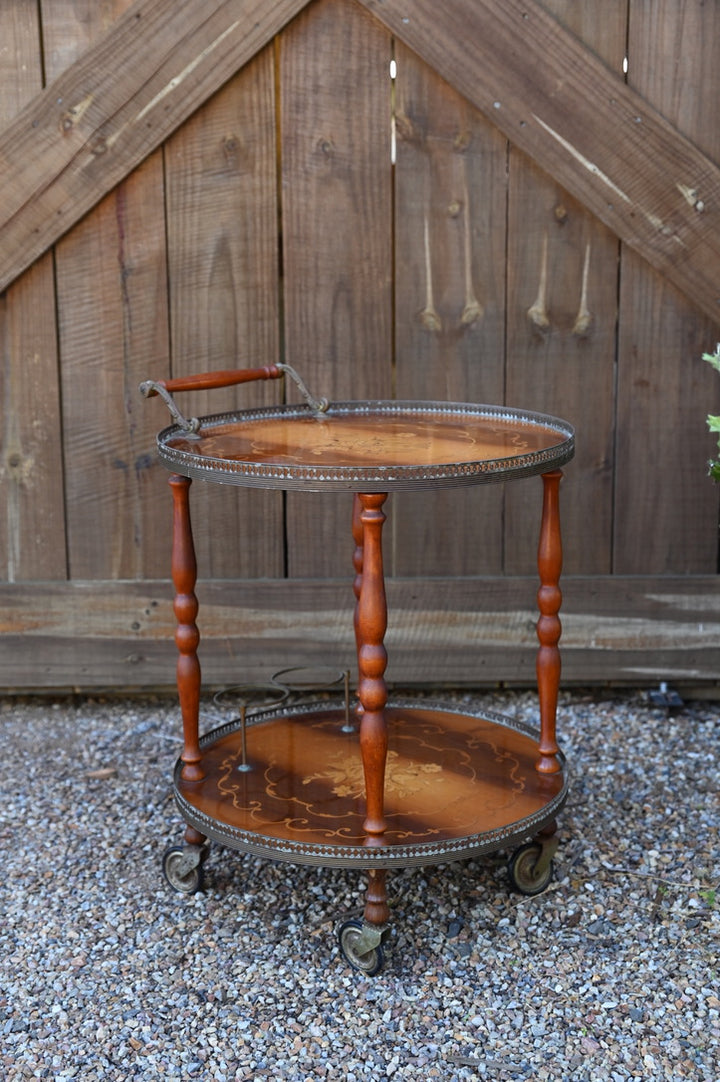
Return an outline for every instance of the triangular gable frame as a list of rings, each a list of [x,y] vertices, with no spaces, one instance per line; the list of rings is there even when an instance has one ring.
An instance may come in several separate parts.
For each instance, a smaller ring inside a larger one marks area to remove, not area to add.
[[[357,0],[500,128],[512,143],[528,155],[713,320],[720,320],[720,169],[534,0],[444,0],[441,20],[434,0]],[[0,135],[0,291],[4,289],[128,175],[221,86],[306,7],[309,0],[216,0],[208,12],[208,0],[136,0],[111,29],[58,79],[37,95]]]

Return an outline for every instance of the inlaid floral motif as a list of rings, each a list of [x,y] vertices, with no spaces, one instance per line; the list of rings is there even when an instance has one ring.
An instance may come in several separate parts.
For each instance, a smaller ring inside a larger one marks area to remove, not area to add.
[[[442,766],[436,762],[418,762],[402,759],[397,751],[390,750],[387,757],[385,787],[386,793],[404,798],[432,785],[434,781],[442,781]],[[335,796],[356,799],[364,798],[365,786],[362,762],[357,754],[348,755],[344,750],[330,756],[326,769],[303,779],[305,785],[314,781],[329,782]]]

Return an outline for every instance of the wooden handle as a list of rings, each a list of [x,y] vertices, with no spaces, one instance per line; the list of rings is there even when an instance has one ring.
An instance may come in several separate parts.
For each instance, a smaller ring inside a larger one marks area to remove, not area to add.
[[[170,392],[176,392],[194,390],[209,390],[257,380],[274,379],[279,378],[284,374],[276,364],[255,369],[220,370],[167,380],[160,380],[156,382]],[[159,392],[151,385],[144,384],[143,393],[147,398],[155,395]]]

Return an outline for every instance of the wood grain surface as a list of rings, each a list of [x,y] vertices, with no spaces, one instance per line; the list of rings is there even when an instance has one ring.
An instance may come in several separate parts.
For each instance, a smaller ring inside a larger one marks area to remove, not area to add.
[[[285,357],[301,374],[314,395],[343,400],[391,397],[392,318],[392,225],[389,86],[390,37],[354,0],[320,0],[293,23],[281,41],[280,76],[283,97],[280,103]],[[350,536],[350,517],[330,495],[287,496],[288,573],[295,577],[341,574],[348,564],[353,550],[318,544],[316,538],[339,539]]]
[[[0,685],[16,690],[173,687],[176,657],[171,584],[167,581],[26,583],[21,594],[11,585],[0,585],[3,649],[0,655]],[[563,581],[562,683],[656,686],[664,679],[678,685],[716,681],[720,666],[720,607],[715,576],[577,576]],[[428,686],[532,685],[535,678],[537,577],[388,579],[388,629],[385,640],[389,657],[386,677],[390,685],[417,684]],[[342,580],[199,580],[200,657],[206,689],[245,683],[266,683],[276,671],[306,665],[334,672],[355,668],[354,598],[350,574]]]
[[[276,164],[275,54],[270,46],[236,76],[166,144],[165,161],[170,333],[172,344],[172,375],[176,377],[218,369],[259,367],[279,361],[280,344]],[[264,494],[255,502],[245,492],[221,493],[213,486],[196,485],[192,494],[193,523],[198,559],[206,572],[219,577],[283,574],[283,502],[280,494]],[[189,416],[225,409],[272,404],[282,399],[281,384],[260,382],[212,392],[187,392],[178,401]],[[151,414],[157,430],[169,418],[163,406],[154,403],[141,406]],[[254,523],[251,537],[243,526],[249,519]]]
[[[712,352],[719,336],[716,322],[699,317],[695,304],[627,248],[622,252],[618,366],[618,462],[633,465],[617,471],[613,569],[620,573],[683,571],[691,575],[718,563],[718,488],[707,481],[705,465],[713,450],[712,440],[697,414],[713,413],[720,399],[717,374],[700,358],[704,351]],[[720,132],[709,104],[720,96],[720,10],[717,5],[678,5],[666,0],[655,5],[632,6],[628,45],[628,81],[717,162],[720,158]],[[691,41],[695,44],[690,51],[682,46]]]
[[[172,624],[151,603],[169,571],[171,505],[166,473],[155,460],[155,435],[169,420],[163,402],[139,397],[139,381],[286,361],[296,366],[316,396],[492,401],[556,414],[576,425],[578,451],[561,485],[564,680],[609,682],[720,681],[717,644],[718,490],[705,475],[715,444],[704,417],[720,411],[720,383],[702,357],[720,338],[712,287],[718,282],[718,130],[713,117],[720,69],[717,5],[611,0],[599,6],[570,0],[448,0],[448,4],[370,0],[203,0],[6,0],[0,7],[0,218],[0,551],[3,687],[168,687],[175,667]],[[532,622],[541,485],[530,482],[436,493],[399,493],[385,504],[384,559],[390,601],[389,680],[533,683],[536,645]],[[266,674],[270,656],[281,666],[352,657],[352,589],[351,501],[332,494],[243,492],[194,482],[191,499],[203,597],[201,651],[210,683]],[[180,395],[177,403],[189,415],[299,399],[288,377],[281,381]]]

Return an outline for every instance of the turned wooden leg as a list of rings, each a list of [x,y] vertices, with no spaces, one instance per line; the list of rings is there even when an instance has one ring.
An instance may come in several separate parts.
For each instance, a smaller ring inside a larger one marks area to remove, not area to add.
[[[353,556],[353,563],[355,574],[353,589],[356,600],[354,615],[354,629],[356,645],[356,650],[359,654],[360,645],[359,634],[359,605],[362,586],[363,558],[363,539],[362,506],[359,496],[356,492],[353,499],[352,533],[355,546]]]
[[[175,639],[179,653],[177,665],[177,685],[183,722],[184,748],[181,757],[183,764],[181,775],[184,780],[195,781],[204,778],[199,745],[199,711],[201,672],[197,652],[199,634],[196,622],[198,603],[194,592],[197,574],[197,567],[191,525],[189,502],[190,478],[173,474],[169,480],[174,503],[172,553],[172,576],[175,589],[174,611],[177,621]]]
[[[390,916],[390,911],[387,901],[387,887],[386,883],[387,871],[383,869],[372,869],[369,874],[369,883],[365,898],[364,919],[367,923],[376,927],[383,926],[388,923]]]
[[[543,508],[538,553],[538,570],[541,584],[537,596],[540,614],[537,624],[537,636],[540,644],[537,655],[536,666],[539,699],[541,732],[536,770],[548,774],[557,773],[561,768],[558,758],[558,746],[556,740],[556,718],[561,666],[560,652],[558,645],[561,634],[561,623],[559,613],[562,598],[559,582],[562,565],[562,551],[559,512],[559,488],[563,471],[555,470],[542,475],[544,490]]]
[[[186,843],[191,846],[202,846],[208,838],[192,826],[188,825],[185,832],[184,837]]]
[[[387,621],[387,614],[382,555],[382,527],[386,517],[381,509],[387,494],[361,494],[359,498],[363,531],[363,561],[361,591],[357,607],[358,666],[359,673],[358,694],[363,711],[360,730],[360,743],[366,787],[366,818],[363,825],[371,843],[376,839],[381,845],[381,837],[386,827],[384,816],[384,781],[388,739],[385,715],[387,692],[384,676],[387,663],[387,653],[383,644]]]
[[[384,814],[384,786],[388,739],[385,712],[387,692],[384,676],[387,663],[387,654],[383,643],[387,622],[387,614],[382,555],[382,528],[386,517],[381,509],[387,494],[363,494],[356,497],[353,519],[353,532],[356,543],[355,556],[357,602],[355,620],[359,675],[358,690],[361,712],[360,743],[365,779],[366,801],[366,817],[363,825],[369,845],[381,845],[386,825]],[[389,919],[385,869],[371,869],[365,902],[364,922],[380,931]]]

